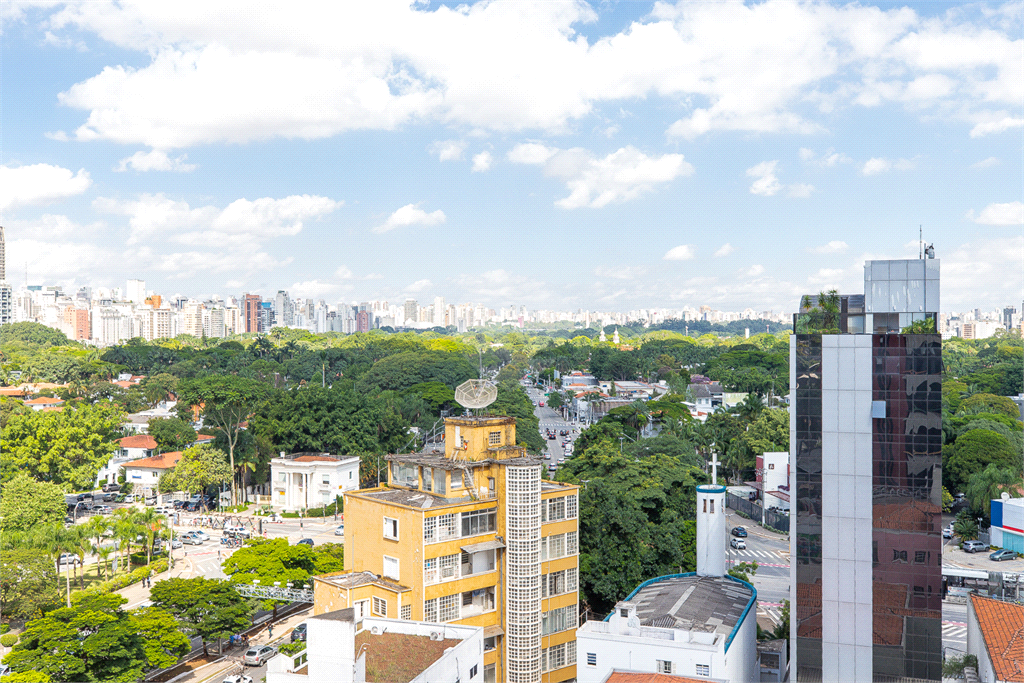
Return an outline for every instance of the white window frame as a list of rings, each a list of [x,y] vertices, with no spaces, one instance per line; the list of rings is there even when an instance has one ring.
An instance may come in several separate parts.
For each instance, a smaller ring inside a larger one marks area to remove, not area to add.
[[[706,677],[710,677],[710,664],[695,664],[695,675],[700,676]]]
[[[387,617],[387,601],[383,598],[376,596],[372,596],[372,604],[371,613],[376,616]]]
[[[674,674],[674,663],[669,660],[656,660],[656,672],[664,674]]]
[[[399,535],[399,520],[395,518],[385,517],[383,519],[383,537],[390,540],[400,540]]]
[[[403,620],[411,620],[412,616],[412,604],[401,605],[400,612],[400,618]]]
[[[400,563],[398,558],[384,555],[383,558],[383,566],[382,575],[386,577],[391,578],[397,581],[400,580]],[[395,570],[393,575],[388,571],[389,562],[391,563]]]

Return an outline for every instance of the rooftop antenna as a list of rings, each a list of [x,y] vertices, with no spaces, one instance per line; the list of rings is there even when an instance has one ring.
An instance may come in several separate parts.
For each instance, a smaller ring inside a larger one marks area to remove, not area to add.
[[[495,401],[497,396],[496,386],[487,380],[479,379],[470,379],[458,386],[455,390],[455,401],[467,409],[482,409]]]
[[[924,255],[923,238],[923,226],[919,223],[919,259],[923,259]]]

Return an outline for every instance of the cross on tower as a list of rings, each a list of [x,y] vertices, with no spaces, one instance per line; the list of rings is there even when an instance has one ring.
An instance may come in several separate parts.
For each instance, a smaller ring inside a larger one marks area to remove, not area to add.
[[[712,467],[712,484],[717,486],[717,469],[718,463],[717,456],[717,452],[713,450],[711,463]]]

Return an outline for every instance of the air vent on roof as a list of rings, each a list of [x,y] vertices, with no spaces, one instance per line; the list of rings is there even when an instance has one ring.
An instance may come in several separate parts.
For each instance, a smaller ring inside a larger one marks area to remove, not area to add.
[[[443,640],[443,634],[440,632],[435,631],[430,633],[430,639],[433,641],[439,641]]]
[[[373,635],[379,635],[381,631],[380,627],[376,626],[372,626],[370,630]]]

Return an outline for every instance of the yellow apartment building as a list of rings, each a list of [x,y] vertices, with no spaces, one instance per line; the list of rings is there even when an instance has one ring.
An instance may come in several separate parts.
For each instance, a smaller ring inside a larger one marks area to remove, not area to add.
[[[510,417],[474,416],[445,419],[445,451],[389,456],[388,485],[345,493],[345,573],[315,577],[315,615],[352,606],[360,614],[483,627],[485,639],[484,682],[534,683],[563,681],[576,678],[576,629],[578,625],[578,486],[542,480],[542,462],[515,444],[515,419]]]

